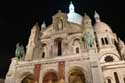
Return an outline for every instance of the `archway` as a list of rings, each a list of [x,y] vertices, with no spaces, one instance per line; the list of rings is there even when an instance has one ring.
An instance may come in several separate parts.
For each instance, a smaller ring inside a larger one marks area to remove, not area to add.
[[[51,83],[58,83],[58,78],[56,73],[52,71],[48,72],[47,72],[44,77],[43,79],[43,83],[50,83],[51,80]]]
[[[26,75],[22,80],[21,83],[34,83],[33,80],[33,75],[32,74],[28,74],[30,75]]]
[[[69,83],[86,83],[85,76],[83,72],[79,69],[74,69],[70,71],[70,74],[68,78]]]

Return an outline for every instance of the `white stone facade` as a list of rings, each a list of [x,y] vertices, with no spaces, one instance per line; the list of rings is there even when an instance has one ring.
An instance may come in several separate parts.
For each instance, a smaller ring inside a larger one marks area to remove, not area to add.
[[[83,17],[74,11],[74,7],[72,3],[71,3],[69,7],[70,10],[68,14],[64,13],[60,11],[56,14],[53,17],[53,19],[52,24],[47,27],[46,27],[45,23],[41,25],[41,29],[36,22],[36,24],[35,24],[31,30],[31,35],[30,33],[29,41],[27,47],[26,54],[20,61],[16,58],[12,58],[11,62],[10,67],[6,76],[5,83],[50,83],[48,82],[56,83],[63,82],[59,80],[62,80],[62,78],[65,83],[125,83],[125,53],[124,48],[125,50],[124,44],[122,40],[116,36],[116,34],[112,32],[111,28],[105,23],[100,20],[100,16],[96,11],[95,14],[95,18],[96,22],[93,26],[91,23],[91,19],[86,13]],[[40,64],[40,68],[36,69],[37,74],[35,73],[35,69],[34,69],[36,64]],[[62,63],[58,63],[62,61]]]

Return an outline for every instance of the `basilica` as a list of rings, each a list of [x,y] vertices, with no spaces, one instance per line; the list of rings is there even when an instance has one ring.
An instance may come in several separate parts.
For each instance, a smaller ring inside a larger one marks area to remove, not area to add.
[[[102,21],[100,16],[95,10],[95,14],[93,16],[95,20],[95,22],[93,25],[91,18],[85,13],[83,16],[75,12],[75,8],[72,2],[69,5],[69,12],[65,13],[60,10],[54,15],[52,17],[52,22],[53,23],[48,26],[46,26],[45,22],[43,22],[40,27],[38,23],[37,23],[32,27],[27,46],[26,47],[26,52],[21,55],[23,56],[17,57],[16,56],[11,59],[11,63],[5,78],[5,83],[125,83],[125,46],[123,41],[114,33],[109,25]],[[20,54],[18,50],[17,54]],[[20,45],[16,46],[19,48]]]

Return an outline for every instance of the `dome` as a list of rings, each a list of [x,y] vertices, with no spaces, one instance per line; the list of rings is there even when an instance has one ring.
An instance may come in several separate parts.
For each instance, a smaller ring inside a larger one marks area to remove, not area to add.
[[[110,29],[110,25],[109,27],[106,23],[102,22],[96,22],[94,26],[95,31],[98,32],[112,32],[111,27]]]
[[[98,32],[112,32],[112,31],[109,25],[108,25],[100,20],[100,18],[99,14],[95,11],[95,13],[94,17],[96,21],[95,25],[94,26],[95,31]]]
[[[83,19],[81,15],[75,12],[75,8],[72,2],[71,2],[69,6],[69,13],[67,14],[68,18],[68,21],[73,23],[82,24],[82,19]]]
[[[82,16],[77,13],[73,12],[75,13],[69,13],[67,14],[68,18],[68,21],[73,23],[82,24]]]
[[[85,12],[83,19],[86,20],[90,20],[90,18]]]

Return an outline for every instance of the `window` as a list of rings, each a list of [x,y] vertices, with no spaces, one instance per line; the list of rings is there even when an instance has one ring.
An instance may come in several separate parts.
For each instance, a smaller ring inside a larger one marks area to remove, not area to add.
[[[55,52],[57,56],[61,56],[62,54],[62,39],[61,38],[57,38],[57,40],[56,38],[54,44],[55,42],[55,51],[57,52]]]
[[[102,45],[109,44],[107,37],[103,38],[101,38]]]
[[[111,83],[111,80],[109,79],[107,79],[108,83]]]
[[[79,52],[79,48],[77,46],[76,51],[77,55]]]
[[[114,72],[114,75],[116,83],[120,83],[119,80],[117,72]]]
[[[113,60],[114,60],[112,56],[106,56],[105,59],[106,62],[113,62]]]
[[[45,52],[42,53],[42,58],[46,57],[45,56]]]
[[[47,45],[46,44],[42,44],[43,50],[42,54],[42,58],[45,58],[47,51]]]
[[[60,39],[58,42],[58,56],[62,55],[62,41]]]
[[[73,41],[73,45],[74,51],[72,52],[77,54],[80,53],[80,39],[76,38],[78,39],[74,39]]]
[[[101,38],[102,45],[104,45],[104,40],[105,39]]]
[[[109,39],[105,38],[105,43],[108,44],[108,40]]]
[[[124,83],[125,83],[125,76],[123,80],[124,80]]]

